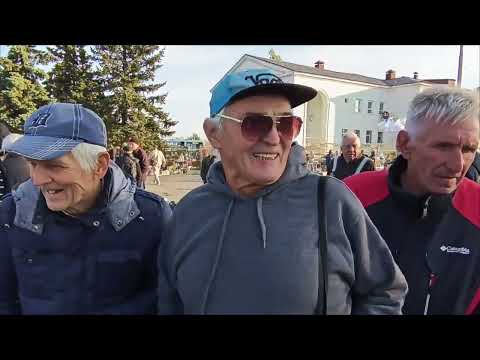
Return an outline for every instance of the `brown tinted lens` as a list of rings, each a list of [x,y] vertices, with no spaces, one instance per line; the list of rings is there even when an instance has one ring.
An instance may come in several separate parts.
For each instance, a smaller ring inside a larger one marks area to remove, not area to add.
[[[241,128],[243,136],[249,140],[255,141],[266,136],[270,131],[272,127],[273,123],[272,118],[268,116],[258,115],[247,115],[243,120]]]
[[[277,123],[277,129],[279,133],[283,136],[290,138],[292,138],[299,133],[301,126],[302,122],[299,116],[290,116],[288,117],[282,117],[278,118]]]

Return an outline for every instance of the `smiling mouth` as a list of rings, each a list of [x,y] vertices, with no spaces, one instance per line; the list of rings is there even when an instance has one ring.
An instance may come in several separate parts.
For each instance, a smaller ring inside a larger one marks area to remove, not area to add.
[[[280,155],[277,153],[253,153],[253,158],[257,160],[275,160]]]
[[[59,193],[63,191],[63,189],[50,189],[48,190],[44,190],[43,192],[48,194],[49,195],[54,195]]]

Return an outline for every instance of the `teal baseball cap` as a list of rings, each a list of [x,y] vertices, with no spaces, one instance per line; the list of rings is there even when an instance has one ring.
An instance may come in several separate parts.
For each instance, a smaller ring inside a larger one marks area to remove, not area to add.
[[[277,94],[285,96],[289,101],[292,108],[300,105],[314,98],[317,94],[317,90],[307,86],[290,83],[286,83],[270,69],[250,69],[229,74],[222,79],[212,92],[212,96],[210,102],[210,117],[214,117],[227,105],[235,101],[249,96],[267,94]]]

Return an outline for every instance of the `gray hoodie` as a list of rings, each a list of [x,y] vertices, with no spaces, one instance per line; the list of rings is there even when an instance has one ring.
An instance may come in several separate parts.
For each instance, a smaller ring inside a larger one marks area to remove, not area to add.
[[[279,180],[250,198],[243,197],[233,192],[226,182],[221,162],[215,163],[208,172],[208,183],[192,191],[180,201],[175,210],[159,253],[159,314],[313,314],[317,303],[318,293],[318,260],[317,175],[311,174],[303,164],[302,147],[293,145],[286,169]],[[405,278],[395,263],[388,248],[358,200],[342,182],[328,177],[325,192],[328,246],[328,291],[327,314],[400,314],[407,288]]]

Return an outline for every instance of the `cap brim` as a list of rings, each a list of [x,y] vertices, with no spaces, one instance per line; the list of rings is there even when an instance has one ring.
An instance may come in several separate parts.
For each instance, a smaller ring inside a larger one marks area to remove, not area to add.
[[[76,146],[85,141],[81,140],[76,140],[44,136],[35,136],[25,135],[6,148],[5,150],[22,156],[28,158],[36,160],[51,160],[62,156],[68,153]]]
[[[308,86],[298,84],[286,83],[273,83],[269,84],[263,84],[251,87],[241,91],[236,94],[230,99],[229,104],[236,100],[250,96],[256,95],[277,94],[285,96],[289,101],[292,108],[294,108],[314,98],[317,94],[317,90]]]

